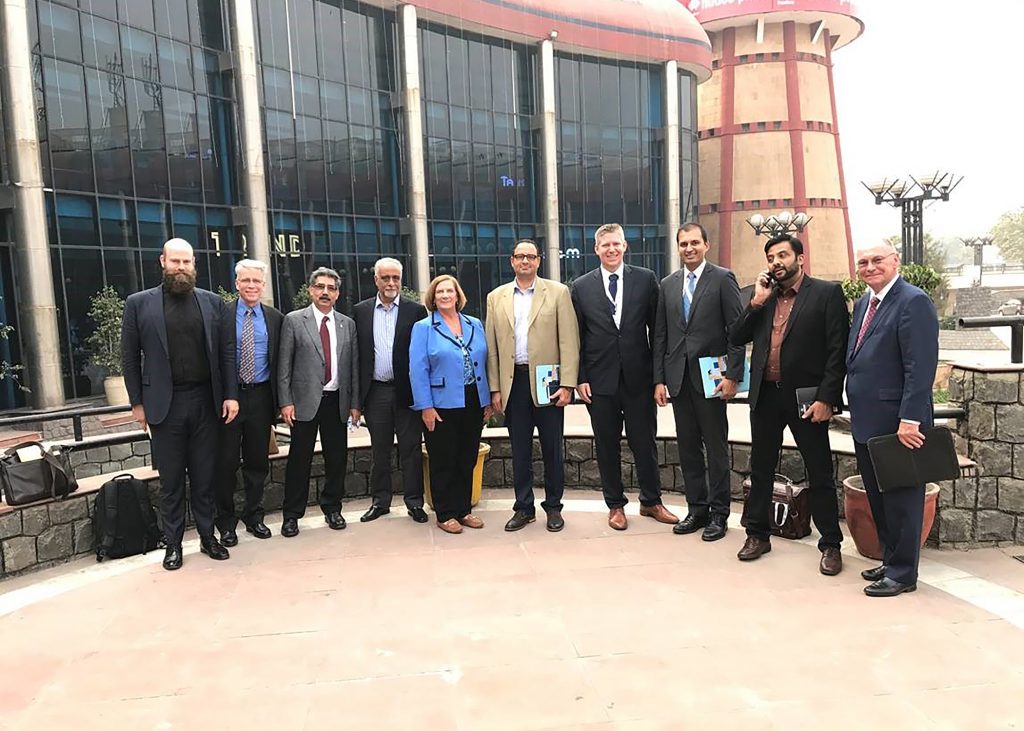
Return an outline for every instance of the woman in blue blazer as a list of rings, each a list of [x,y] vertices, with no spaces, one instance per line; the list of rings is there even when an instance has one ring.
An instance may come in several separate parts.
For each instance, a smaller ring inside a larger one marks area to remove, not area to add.
[[[429,316],[415,323],[412,330],[409,359],[413,403],[411,409],[420,411],[426,429],[425,439],[429,460],[431,493],[438,526],[447,533],[461,533],[463,526],[482,529],[484,522],[471,514],[472,481],[483,423],[490,415],[490,390],[486,375],[487,347],[483,325],[479,320],[461,313],[467,299],[457,280],[452,275],[440,275],[431,282],[423,298]]]

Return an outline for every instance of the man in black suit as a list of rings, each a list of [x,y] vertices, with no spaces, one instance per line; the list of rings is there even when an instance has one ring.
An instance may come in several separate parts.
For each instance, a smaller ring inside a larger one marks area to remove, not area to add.
[[[731,329],[730,342],[740,347],[753,340],[750,387],[751,425],[751,488],[745,507],[747,540],[737,556],[742,561],[751,561],[770,551],[770,527],[774,476],[782,445],[784,428],[788,425],[802,456],[808,477],[812,518],[820,534],[818,546],[822,554],[818,569],[825,575],[838,575],[842,567],[840,547],[843,536],[838,523],[838,510],[828,429],[834,406],[841,409],[849,315],[840,285],[813,278],[803,272],[803,244],[798,238],[784,233],[769,240],[765,246],[768,269],[758,275],[751,300]],[[815,387],[814,400],[800,417],[795,389]]]
[[[662,503],[656,444],[656,407],[653,397],[654,385],[650,337],[654,330],[659,288],[655,274],[651,270],[624,264],[624,256],[628,247],[620,224],[611,223],[598,227],[595,237],[595,251],[602,265],[572,283],[572,299],[579,325],[580,353],[577,393],[590,412],[605,502],[609,509],[609,526],[616,530],[626,530],[627,524],[624,508],[627,502],[622,481],[620,440],[624,421],[627,440],[633,453],[640,490],[640,515],[673,525],[678,520]]]
[[[403,265],[393,258],[382,258],[374,264],[374,280],[378,290],[377,295],[360,302],[354,308],[360,363],[360,390],[363,412],[370,435],[372,454],[370,485],[372,504],[360,520],[366,523],[390,512],[392,493],[391,455],[396,437],[403,482],[403,497],[409,516],[420,524],[428,521],[425,510],[421,452],[422,422],[419,413],[411,410],[412,396],[409,373],[409,348],[413,324],[427,316],[426,308],[420,303],[401,297]]]
[[[743,379],[745,348],[728,344],[728,329],[742,311],[739,287],[733,272],[706,261],[709,244],[705,229],[698,223],[685,223],[676,234],[677,245],[684,267],[662,280],[653,340],[655,399],[659,406],[666,406],[671,395],[681,469],[687,498],[688,515],[672,529],[675,534],[689,534],[703,528],[702,540],[715,541],[725,536],[730,512],[730,493],[727,402],[735,396],[738,382]],[[727,355],[727,367],[715,398],[705,398],[699,358]]]
[[[224,429],[217,489],[217,524],[223,546],[237,546],[237,521],[234,498],[241,455],[245,503],[242,520],[248,532],[261,539],[271,538],[271,531],[264,523],[263,493],[269,470],[269,438],[276,412],[277,360],[283,314],[272,306],[261,303],[266,281],[267,265],[261,261],[246,259],[236,265],[236,288],[240,296],[228,310],[234,321],[239,399],[239,415]]]
[[[182,567],[182,543],[185,519],[185,474],[189,477],[191,506],[203,552],[216,560],[229,559],[229,553],[214,536],[214,488],[220,431],[219,418],[229,425],[238,413],[235,338],[227,308],[216,294],[195,287],[195,261],[192,246],[181,238],[166,241],[160,259],[163,276],[163,285],[128,296],[122,326],[122,357],[124,376],[134,417],[143,429],[150,428],[161,484],[160,515],[167,546],[163,567],[172,571]]]

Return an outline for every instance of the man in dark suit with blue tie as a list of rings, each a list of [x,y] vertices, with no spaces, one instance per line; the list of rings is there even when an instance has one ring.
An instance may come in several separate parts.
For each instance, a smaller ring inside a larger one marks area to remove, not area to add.
[[[739,288],[733,272],[706,261],[709,244],[705,229],[698,223],[686,223],[677,232],[677,247],[684,267],[662,280],[653,340],[655,399],[659,406],[665,406],[671,400],[676,428],[680,465],[686,493],[688,513],[672,530],[677,534],[688,534],[703,529],[702,540],[715,541],[725,536],[730,509],[730,493],[727,402],[734,397],[744,373],[745,347],[728,344],[728,329],[743,310]],[[705,398],[699,359],[703,357],[727,356],[727,367],[715,397]]]
[[[874,582],[865,587],[865,594],[882,598],[916,590],[925,490],[924,484],[890,487],[881,493],[866,443],[873,436],[896,434],[903,445],[912,450],[923,446],[922,426],[931,426],[933,419],[932,389],[937,368],[938,350],[938,319],[931,297],[899,276],[900,256],[891,245],[885,243],[858,251],[856,262],[858,275],[870,289],[855,305],[847,353],[847,390],[856,455],[883,551],[883,565],[862,572],[863,579]]]
[[[220,458],[217,492],[217,523],[223,546],[237,546],[237,519],[234,498],[240,462],[245,498],[242,521],[249,533],[260,539],[270,538],[272,534],[264,522],[263,494],[269,471],[269,449],[270,433],[277,410],[276,406],[278,349],[284,315],[277,309],[261,302],[264,292],[268,267],[265,262],[245,258],[236,265],[236,288],[239,294],[237,301],[228,307],[229,315],[233,315],[237,348],[237,378],[239,393],[239,416],[225,427]]]
[[[571,294],[579,326],[580,352],[577,393],[588,409],[592,421],[598,465],[611,528],[624,531],[628,526],[624,510],[627,501],[621,476],[621,434],[624,422],[628,444],[633,453],[640,491],[641,515],[670,525],[679,521],[662,503],[656,444],[656,407],[653,396],[654,384],[650,338],[654,330],[659,288],[654,271],[624,264],[624,256],[628,247],[621,225],[612,223],[599,227],[595,235],[595,251],[602,266],[573,281]]]
[[[238,412],[234,324],[218,295],[195,287],[195,261],[192,246],[181,238],[166,241],[160,259],[163,275],[163,285],[128,296],[122,326],[122,358],[125,381],[134,417],[143,429],[150,428],[160,481],[160,516],[167,547],[163,567],[172,571],[182,567],[182,543],[185,519],[185,474],[189,477],[191,507],[201,542],[201,551],[217,561],[229,558],[229,553],[214,536],[215,480],[220,432],[219,419],[230,424]]]

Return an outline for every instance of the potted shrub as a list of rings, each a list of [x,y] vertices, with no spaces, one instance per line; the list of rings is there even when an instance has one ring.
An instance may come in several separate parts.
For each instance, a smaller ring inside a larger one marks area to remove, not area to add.
[[[862,477],[858,474],[843,480],[844,509],[846,522],[858,552],[867,558],[882,560],[882,550],[877,531],[877,527],[873,517]],[[925,502],[922,520],[921,545],[923,547],[931,531],[936,515],[938,497],[940,489],[937,483],[927,483],[925,489]]]
[[[91,363],[105,372],[104,387],[108,404],[113,405],[126,405],[130,403],[124,382],[121,355],[121,332],[124,309],[124,301],[113,286],[106,286],[92,297],[88,316],[96,325],[95,329],[86,341]]]

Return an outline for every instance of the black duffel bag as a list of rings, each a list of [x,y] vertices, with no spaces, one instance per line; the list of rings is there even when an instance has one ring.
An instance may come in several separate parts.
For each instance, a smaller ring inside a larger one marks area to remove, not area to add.
[[[36,441],[21,443],[5,451],[0,459],[0,483],[6,503],[11,506],[17,506],[44,500],[63,499],[78,488],[68,451],[56,446],[48,448]],[[34,447],[39,450],[40,458],[22,461],[18,454],[19,450],[28,449]]]

